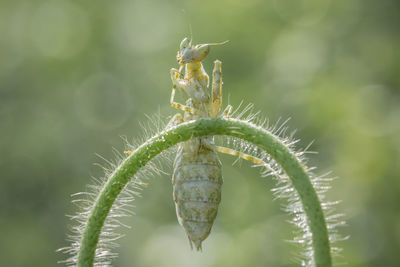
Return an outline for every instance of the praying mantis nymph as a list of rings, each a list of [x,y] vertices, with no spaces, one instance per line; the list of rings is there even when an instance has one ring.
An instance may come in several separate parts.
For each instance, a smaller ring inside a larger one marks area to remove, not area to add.
[[[193,244],[197,250],[201,250],[203,241],[208,237],[217,214],[219,204],[221,200],[221,186],[223,182],[221,164],[216,152],[225,153],[243,158],[257,164],[264,164],[260,159],[228,148],[216,146],[213,136],[194,138],[179,145],[175,160],[172,180],[173,188],[173,196],[176,207],[176,211],[179,223],[184,227],[192,248]],[[209,77],[205,71],[201,62],[207,56],[212,45],[221,45],[227,42],[220,43],[192,45],[192,41],[185,38],[181,43],[177,56],[177,60],[180,65],[179,70],[173,68],[170,72],[173,85],[170,102],[173,108],[184,111],[184,117],[179,112],[170,121],[169,126],[177,125],[183,122],[204,118],[218,118],[222,105],[222,80],[221,61],[215,60],[212,76],[213,80],[210,97],[209,86]],[[184,105],[174,101],[176,89],[182,90],[189,97]],[[228,118],[232,108],[229,104],[222,115]],[[185,75],[181,74],[185,66]]]

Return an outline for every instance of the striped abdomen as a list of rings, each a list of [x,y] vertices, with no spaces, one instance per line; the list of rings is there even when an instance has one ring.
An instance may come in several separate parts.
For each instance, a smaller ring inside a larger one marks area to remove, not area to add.
[[[173,185],[173,194],[176,207],[177,216],[180,224],[184,227],[190,241],[191,245],[194,244],[197,250],[201,250],[201,243],[209,234],[215,218],[221,198],[221,189],[222,181],[221,164],[217,156],[216,152],[212,150],[208,144],[212,144],[212,138],[198,138],[182,143],[179,147],[178,152],[175,160],[173,177],[172,181]]]

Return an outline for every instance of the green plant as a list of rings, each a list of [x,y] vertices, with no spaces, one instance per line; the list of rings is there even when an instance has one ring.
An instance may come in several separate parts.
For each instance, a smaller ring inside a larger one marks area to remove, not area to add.
[[[250,151],[264,161],[264,175],[272,175],[277,177],[279,187],[274,190],[278,197],[287,198],[289,203],[287,211],[293,215],[293,221],[301,230],[301,235],[294,239],[305,247],[303,266],[332,266],[332,253],[338,250],[331,247],[331,243],[339,239],[334,227],[344,223],[337,220],[340,216],[329,212],[329,208],[335,202],[324,202],[323,194],[327,189],[330,179],[316,176],[304,164],[304,151],[296,152],[293,148],[295,141],[291,138],[285,138],[279,137],[286,128],[282,126],[273,128],[269,130],[250,121],[254,116],[248,118],[243,120],[236,118],[202,119],[188,122],[163,130],[135,149],[132,154],[123,159],[110,170],[107,170],[105,182],[100,182],[93,193],[81,193],[87,196],[83,201],[88,203],[80,214],[75,217],[80,223],[75,229],[71,247],[62,249],[73,256],[66,263],[73,266],[92,266],[96,263],[101,264],[108,264],[115,255],[109,251],[109,244],[120,237],[112,231],[119,222],[117,218],[126,215],[128,203],[133,200],[137,189],[141,187],[142,182],[137,173],[156,156],[180,142],[186,141],[192,138],[211,135],[227,137],[242,141],[241,146],[243,151]],[[123,191],[129,195],[124,197],[119,194]],[[130,181],[130,188],[126,187]]]
[[[280,186],[274,190],[278,197],[288,199],[287,211],[293,215],[293,223],[301,229],[301,235],[295,240],[305,247],[302,265],[313,266],[332,266],[331,242],[338,240],[335,227],[343,223],[338,221],[338,215],[330,215],[325,219],[324,211],[334,203],[319,202],[324,198],[323,193],[327,190],[330,179],[315,176],[305,164],[303,156],[305,151],[296,151],[293,147],[297,141],[292,138],[281,137],[286,131],[285,123],[277,128],[278,123],[272,129],[264,128],[265,121],[259,125],[251,123],[256,116],[252,113],[244,120],[239,119],[251,109],[252,105],[247,106],[236,118],[231,117],[238,111],[232,113],[232,108],[229,104],[221,117],[218,116],[222,106],[222,79],[221,60],[214,61],[211,92],[209,86],[209,77],[203,67],[202,62],[208,54],[211,46],[227,43],[217,43],[192,45],[192,39],[184,38],[177,53],[177,60],[180,66],[179,70],[172,68],[170,72],[173,85],[170,100],[171,107],[184,112],[184,116],[179,113],[174,116],[165,128],[132,151],[126,151],[130,156],[121,158],[120,162],[106,170],[106,179],[91,193],[85,193],[90,199],[80,199],[85,205],[82,212],[74,217],[81,223],[75,229],[71,247],[63,249],[73,255],[66,263],[83,267],[89,267],[95,264],[107,265],[115,255],[110,252],[109,245],[121,237],[112,230],[120,224],[118,218],[126,215],[126,209],[142,182],[137,174],[156,156],[179,143],[184,142],[178,150],[173,177],[174,197],[179,222],[184,227],[192,247],[193,243],[197,250],[201,250],[201,242],[208,236],[216,215],[221,196],[221,186],[222,182],[221,165],[215,151],[241,157],[263,168],[262,174],[276,176]],[[213,136],[226,136],[234,139],[232,143],[239,144],[234,150],[224,147],[215,146]],[[184,105],[174,101],[176,89],[186,93],[188,98]],[[124,188],[128,193],[128,197],[119,197]],[[132,179],[133,190],[128,189],[127,184]],[[185,74],[181,73],[185,67]]]

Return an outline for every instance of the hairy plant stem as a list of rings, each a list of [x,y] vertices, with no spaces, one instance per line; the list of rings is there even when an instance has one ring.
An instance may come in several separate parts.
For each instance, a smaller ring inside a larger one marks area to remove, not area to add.
[[[82,237],[78,260],[78,267],[89,267],[93,265],[96,248],[104,222],[115,200],[128,182],[133,177],[137,171],[158,154],[180,142],[186,141],[192,138],[209,135],[224,135],[236,137],[250,142],[264,150],[278,162],[289,177],[301,200],[312,235],[312,242],[315,266],[331,266],[330,246],[326,224],[320,202],[305,168],[291,151],[275,136],[266,130],[253,124],[241,120],[220,118],[221,119],[202,119],[181,124],[160,133],[147,141],[139,147],[119,165],[109,178],[98,196],[92,209]]]

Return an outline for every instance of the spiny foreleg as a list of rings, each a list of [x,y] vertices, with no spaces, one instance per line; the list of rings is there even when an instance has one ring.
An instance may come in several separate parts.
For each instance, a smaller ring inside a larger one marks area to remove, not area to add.
[[[173,108],[184,111],[184,112],[188,112],[192,114],[198,114],[198,111],[195,109],[182,104],[177,102],[175,102],[174,97],[175,99],[176,88],[183,90],[188,86],[188,84],[187,80],[180,78],[181,73],[177,70],[173,68],[172,68],[170,72],[171,74],[171,78],[173,85],[172,91],[171,94],[170,103]]]

